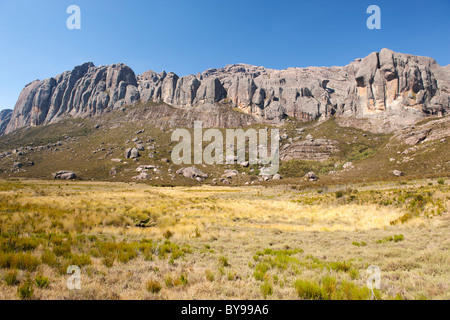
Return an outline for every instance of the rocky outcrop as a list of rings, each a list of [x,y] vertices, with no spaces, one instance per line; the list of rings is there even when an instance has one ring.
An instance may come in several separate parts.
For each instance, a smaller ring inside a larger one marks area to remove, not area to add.
[[[220,69],[209,69],[200,74],[180,77],[173,73],[148,71],[136,77],[132,70],[123,64],[96,67],[90,62],[55,77],[41,81],[37,80],[26,86],[20,95],[4,133],[9,133],[23,126],[33,126],[55,122],[67,115],[81,117],[100,115],[106,111],[137,103],[167,104],[180,110],[188,117],[190,112],[199,114],[223,106],[229,109],[238,108],[257,122],[266,121],[277,123],[288,117],[307,121],[319,118],[324,119],[336,114],[341,124],[361,127],[376,132],[389,132],[413,123],[429,115],[440,116],[450,113],[450,67],[441,67],[431,58],[396,53],[386,48],[362,59],[358,59],[343,67],[317,67],[276,70],[242,64],[230,65]],[[210,126],[229,126],[237,122],[227,120],[228,115],[222,112],[215,115],[213,110]]]
[[[21,127],[38,125],[51,123],[58,120],[67,115],[78,117],[100,115],[108,108],[114,109],[126,104],[132,104],[139,100],[136,77],[133,71],[128,67],[122,64],[116,64],[109,66],[96,67],[91,63],[86,63],[56,77],[41,81],[37,80],[27,85],[21,93],[14,109],[11,120],[6,128],[5,133],[9,133]]]
[[[450,112],[450,74],[447,68],[440,67],[432,58],[396,53],[386,48],[378,52],[373,53],[364,59],[357,59],[345,69],[354,74],[354,81],[350,83],[348,90],[348,96],[343,102],[342,106],[338,106],[338,115],[367,119],[365,129],[378,132],[389,132],[412,124],[429,115],[442,116]]]
[[[338,141],[334,140],[321,139],[300,141],[296,141],[291,144],[281,148],[280,155],[280,160],[285,161],[296,159],[302,160],[321,161],[325,161],[329,159],[332,154],[339,151],[338,146]]]
[[[11,117],[13,111],[9,109],[5,109],[5,110],[0,111],[0,135],[1,135],[5,132],[6,128],[10,121]]]
[[[401,143],[413,146],[425,142],[429,142],[444,139],[450,136],[450,117],[446,117],[441,119],[433,120],[421,125],[411,126],[404,127],[395,134],[388,144],[388,146],[395,146]]]

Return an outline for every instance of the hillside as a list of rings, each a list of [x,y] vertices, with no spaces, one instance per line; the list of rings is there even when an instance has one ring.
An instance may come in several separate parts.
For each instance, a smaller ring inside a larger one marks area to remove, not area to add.
[[[259,176],[262,165],[243,166],[238,164],[232,165],[197,165],[196,167],[208,175],[207,179],[200,182],[176,173],[182,166],[172,165],[170,151],[177,144],[171,141],[172,129],[164,118],[158,117],[147,119],[140,114],[150,114],[167,108],[167,117],[176,118],[177,110],[168,106],[149,104],[131,107],[95,117],[85,118],[68,118],[55,124],[24,128],[0,137],[0,178],[28,178],[51,179],[53,173],[62,170],[74,171],[81,180],[119,181],[128,182],[140,174],[140,166],[151,166],[142,170],[150,175],[144,180],[153,185],[181,185],[220,184],[242,185],[255,184],[290,184],[308,187],[335,184],[448,176],[450,172],[450,150],[449,146],[450,118],[434,118],[406,127],[394,134],[377,134],[350,127],[341,127],[336,117],[323,121],[306,122],[290,120],[275,128],[280,129],[281,163],[280,172],[282,181]],[[139,148],[140,157],[133,159],[124,158],[127,148]],[[319,179],[315,181],[306,181],[303,176],[313,170]],[[228,117],[237,119],[242,116],[241,112],[231,110]],[[404,176],[396,177],[393,173],[394,169],[403,172]],[[253,123],[252,128],[263,127]]]

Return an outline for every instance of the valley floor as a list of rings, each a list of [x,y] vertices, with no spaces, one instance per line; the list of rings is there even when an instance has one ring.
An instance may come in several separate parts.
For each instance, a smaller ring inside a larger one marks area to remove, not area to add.
[[[448,208],[450,189],[449,184],[441,179],[330,186],[302,191],[286,186],[256,187],[153,187],[146,184],[99,182],[68,182],[21,180],[0,180],[0,299],[369,299],[372,292],[366,287],[368,276],[367,267],[377,265],[381,272],[381,289],[375,291],[377,299],[450,299],[450,214]],[[72,265],[81,267],[81,290],[69,290],[67,268]]]

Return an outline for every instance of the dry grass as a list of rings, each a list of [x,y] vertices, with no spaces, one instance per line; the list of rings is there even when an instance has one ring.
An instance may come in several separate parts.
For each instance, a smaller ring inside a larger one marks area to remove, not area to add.
[[[301,192],[283,186],[266,188],[194,187],[158,188],[141,184],[89,182],[68,183],[33,181],[2,181],[0,185],[0,220],[2,232],[0,236],[0,293],[7,299],[30,298],[26,295],[32,293],[32,299],[291,299],[307,298],[358,299],[367,297],[366,270],[369,265],[378,265],[382,272],[382,286],[379,298],[430,299],[449,299],[450,267],[450,228],[447,204],[450,195],[448,186],[421,181],[403,185],[384,183],[348,188],[339,187]],[[69,291],[66,287],[66,269],[71,263],[82,268],[82,291]],[[342,190],[342,196],[336,197],[337,190]],[[22,294],[18,294],[18,287],[23,287]]]

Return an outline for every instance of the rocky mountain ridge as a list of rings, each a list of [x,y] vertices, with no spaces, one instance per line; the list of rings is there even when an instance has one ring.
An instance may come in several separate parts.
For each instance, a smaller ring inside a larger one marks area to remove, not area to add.
[[[198,74],[179,77],[174,73],[148,71],[136,76],[132,69],[123,64],[96,67],[89,62],[49,79],[33,81],[23,89],[13,111],[5,110],[0,113],[0,135],[10,133],[19,128],[54,123],[67,116],[78,117],[91,117],[139,103],[167,104],[186,114],[191,113],[193,118],[207,110],[213,110],[208,125],[218,127],[265,121],[276,124],[287,118],[308,121],[327,118],[335,114],[343,125],[356,126],[375,132],[390,132],[406,125],[410,125],[428,116],[444,116],[450,112],[450,68],[440,66],[431,58],[403,54],[383,49],[362,59],[358,59],[343,67],[316,67],[276,70],[243,64],[230,65],[220,69],[210,69]],[[229,121],[229,115],[221,112],[225,109],[237,109],[245,113],[245,121]],[[171,126],[179,125],[178,121],[172,121]]]

